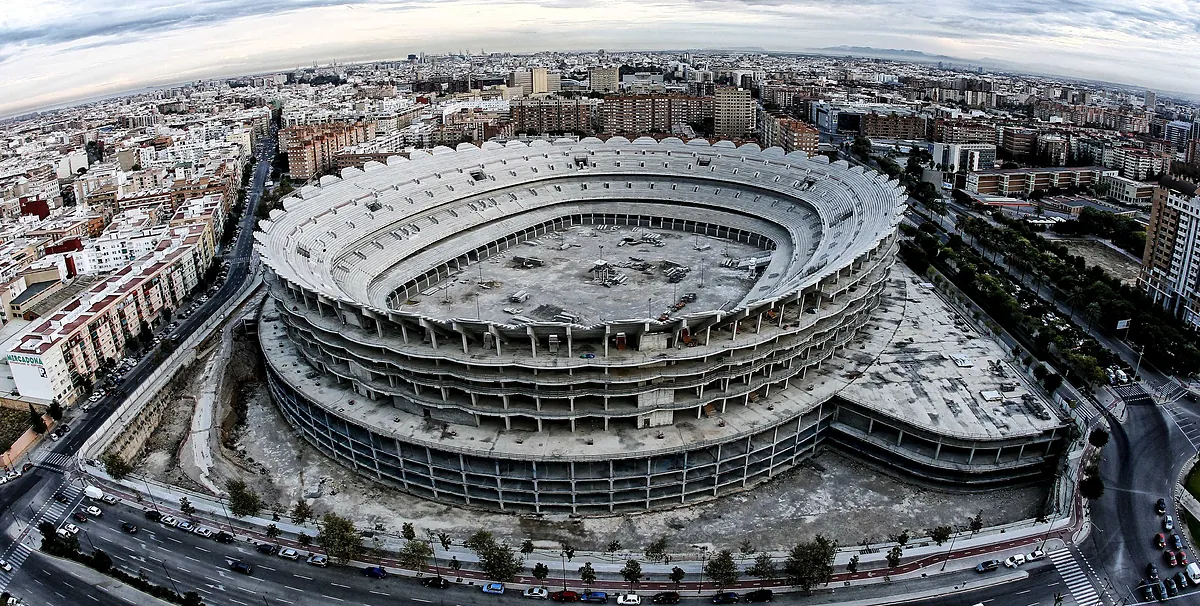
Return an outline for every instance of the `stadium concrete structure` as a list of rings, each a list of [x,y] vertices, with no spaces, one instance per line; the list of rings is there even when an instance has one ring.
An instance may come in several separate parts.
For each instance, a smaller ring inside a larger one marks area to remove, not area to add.
[[[594,514],[655,509],[706,500],[760,483],[798,464],[827,441],[922,478],[985,487],[1029,481],[1054,469],[1066,433],[1060,419],[1004,421],[998,433],[981,430],[974,419],[955,428],[881,404],[869,392],[848,399],[824,364],[857,337],[887,294],[906,194],[895,180],[840,162],[748,144],[612,139],[439,147],[325,177],[285,200],[256,233],[271,295],[260,316],[259,331],[271,393],[289,423],[312,445],[358,473],[429,499],[511,512]]]

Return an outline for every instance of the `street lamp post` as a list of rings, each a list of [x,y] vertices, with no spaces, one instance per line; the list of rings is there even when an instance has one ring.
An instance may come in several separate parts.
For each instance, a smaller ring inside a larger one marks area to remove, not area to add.
[[[563,591],[567,591],[567,583],[565,569],[566,555],[565,550],[560,550],[560,556],[562,564],[562,571]]]
[[[144,475],[142,477],[147,489],[147,494],[151,501],[153,509],[157,512],[161,514],[157,506],[157,504],[148,481],[148,477]]]
[[[85,529],[80,529],[83,533],[88,542],[88,543],[94,553],[96,550],[94,546],[94,545],[90,539],[90,536]]]
[[[953,532],[951,537],[951,541],[950,546],[945,557],[942,565],[940,569],[942,571],[944,571],[952,552],[955,540],[956,540],[958,532]]]
[[[703,580],[704,576],[704,569],[706,564],[707,546],[702,545],[698,547],[701,553],[701,559],[700,576],[697,588],[697,593],[698,595],[702,593]]]
[[[160,565],[163,567],[164,572],[172,586],[172,587],[176,594],[182,596],[177,587],[166,566],[165,567],[165,562],[160,561]]]

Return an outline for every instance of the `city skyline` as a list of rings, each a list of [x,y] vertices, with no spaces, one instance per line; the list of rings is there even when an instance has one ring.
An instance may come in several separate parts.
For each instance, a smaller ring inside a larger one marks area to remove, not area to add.
[[[980,62],[1004,62],[1034,72],[1111,81],[1169,91],[1200,93],[1187,87],[1200,73],[1196,67],[1200,10],[1181,1],[1131,7],[1113,2],[1078,2],[1052,8],[1028,2],[998,6],[967,0],[914,6],[909,3],[875,0],[850,9],[832,2],[674,1],[608,3],[602,8],[570,0],[519,2],[477,0],[433,3],[422,0],[367,0],[356,2],[297,0],[287,3],[217,0],[180,4],[148,0],[97,10],[91,0],[15,0],[0,23],[0,117],[151,86],[280,69],[331,61],[354,62],[396,58],[415,52],[442,53],[465,49],[521,53],[594,49],[654,51],[693,48],[760,48],[766,51],[791,52],[843,45],[906,49]]]

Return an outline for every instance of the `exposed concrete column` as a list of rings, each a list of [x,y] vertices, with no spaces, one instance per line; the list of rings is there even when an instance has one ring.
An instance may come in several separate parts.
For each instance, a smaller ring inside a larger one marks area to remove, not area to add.
[[[1022,443],[1019,448],[1018,455],[1017,459],[1020,460],[1023,456],[1023,452],[1026,444]]]
[[[939,440],[936,446],[935,454],[934,456],[934,460],[938,460],[940,456],[940,452],[942,445],[941,439],[939,437]]]
[[[868,436],[873,432],[874,419],[869,417],[868,419],[869,421],[867,432]]]
[[[1000,460],[1003,448],[1004,447],[1001,447],[997,449],[997,451],[995,461],[996,464],[998,464]]]
[[[902,441],[904,434],[903,430],[899,430],[899,432],[896,444],[898,446],[902,445]]]
[[[711,332],[711,324],[706,327],[705,332],[705,346],[708,346],[710,342]]]
[[[444,387],[441,387],[439,391],[441,395],[443,403],[448,401],[448,388]]]
[[[784,324],[784,318],[786,310],[786,302],[782,302],[780,308],[779,313],[779,317],[778,325],[781,329]]]
[[[501,342],[500,335],[493,324],[489,324],[488,330],[493,336],[496,351],[496,355],[499,356],[501,355]]]
[[[738,333],[739,323],[740,325],[740,319],[735,316],[731,326],[732,330],[731,341],[736,341]]]
[[[611,326],[606,323],[605,328],[605,332],[603,340],[604,342],[604,356],[606,359],[609,355],[609,346],[610,340]]]
[[[572,329],[570,325],[567,325],[566,329],[567,355],[569,358],[573,358],[573,346]]]
[[[759,334],[761,331],[763,312],[759,311],[761,312],[757,315],[756,326],[756,334]]]
[[[533,330],[532,326],[527,326],[527,333],[530,339],[532,357],[535,358],[537,357],[537,339],[536,335]]]
[[[575,433],[576,429],[576,420],[573,416],[571,419],[570,417],[570,429],[572,433]]]
[[[405,344],[409,344],[409,338],[407,328],[405,323],[403,321],[399,322],[401,330],[402,339]]]
[[[973,446],[970,450],[969,458],[968,460],[968,464],[972,464],[973,463],[973,459],[976,450]]]

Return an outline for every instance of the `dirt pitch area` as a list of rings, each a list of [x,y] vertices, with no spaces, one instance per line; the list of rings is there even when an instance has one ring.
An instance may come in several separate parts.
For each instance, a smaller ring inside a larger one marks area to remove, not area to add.
[[[1118,278],[1123,282],[1131,285],[1135,284],[1140,270],[1140,261],[1125,253],[1100,242],[1083,239],[1061,239],[1056,241],[1066,246],[1071,254],[1083,257],[1089,266],[1099,266],[1108,273]]]

